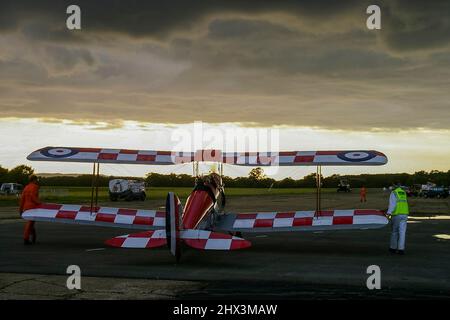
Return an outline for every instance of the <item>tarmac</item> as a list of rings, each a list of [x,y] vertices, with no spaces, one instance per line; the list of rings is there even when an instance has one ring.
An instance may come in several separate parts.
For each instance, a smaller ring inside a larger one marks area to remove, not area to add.
[[[252,241],[252,248],[230,252],[198,251],[187,247],[183,252],[181,262],[177,264],[166,248],[146,250],[121,249],[106,247],[103,242],[111,237],[135,231],[123,229],[46,223],[37,223],[38,243],[30,246],[23,246],[22,235],[24,222],[19,219],[0,219],[0,299],[189,299],[193,298],[210,299],[232,298],[331,299],[381,299],[450,298],[450,215],[411,215],[408,225],[406,256],[395,255],[388,253],[389,227],[373,230],[341,231],[322,233],[293,233],[243,234],[244,238]],[[81,268],[82,290],[69,290],[66,286],[67,275],[66,270],[69,265],[77,265]],[[367,268],[372,265],[380,266],[381,273],[381,289],[369,290],[366,285],[368,276]]]

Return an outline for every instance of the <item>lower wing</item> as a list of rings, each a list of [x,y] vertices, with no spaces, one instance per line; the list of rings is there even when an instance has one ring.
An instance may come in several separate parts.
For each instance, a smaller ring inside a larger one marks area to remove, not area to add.
[[[353,210],[330,210],[317,212],[313,211],[270,212],[226,214],[220,217],[215,226],[216,229],[227,231],[246,232],[273,232],[296,231],[321,231],[334,230],[357,229],[371,229],[380,228],[388,224],[388,219],[382,211],[377,210],[359,209]]]
[[[25,220],[55,222],[103,226],[128,228],[133,229],[143,229],[148,230],[164,228],[165,224],[165,212],[161,211],[137,209],[132,209],[105,207],[101,207],[93,208],[91,213],[91,206],[87,206],[68,204],[53,204],[45,203],[36,208],[25,211],[22,215]]]

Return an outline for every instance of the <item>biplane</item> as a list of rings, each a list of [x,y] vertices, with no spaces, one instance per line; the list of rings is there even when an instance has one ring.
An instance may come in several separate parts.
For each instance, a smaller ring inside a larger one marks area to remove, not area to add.
[[[33,152],[26,158],[32,161],[93,162],[93,179],[90,205],[58,204],[44,203],[37,208],[25,211],[22,216],[26,220],[79,224],[110,227],[117,227],[142,230],[139,232],[115,237],[104,242],[109,246],[124,248],[152,248],[167,246],[171,253],[179,260],[184,246],[205,250],[235,250],[251,247],[251,242],[242,238],[242,233],[297,232],[380,228],[387,224],[388,220],[382,211],[365,209],[321,210],[321,167],[330,165],[339,166],[368,166],[383,165],[387,163],[387,158],[382,152],[353,150],[347,151],[293,151],[271,152],[223,152],[219,150],[200,150],[193,152],[61,147],[46,147]],[[225,212],[225,191],[222,179],[224,164],[243,166],[317,166],[316,210],[307,211],[255,212],[251,213]],[[166,199],[165,211],[106,207],[98,207],[98,187],[99,167],[101,163],[159,165],[168,165],[192,163],[195,177],[195,185],[184,206],[173,192],[169,192]],[[210,162],[218,164],[218,173],[199,175],[199,162]]]

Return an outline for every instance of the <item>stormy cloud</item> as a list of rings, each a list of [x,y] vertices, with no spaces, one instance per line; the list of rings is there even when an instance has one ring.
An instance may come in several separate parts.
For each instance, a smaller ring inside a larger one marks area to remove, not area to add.
[[[0,8],[0,110],[2,117],[35,117],[118,123],[123,119],[159,123],[186,123],[198,120],[210,122],[236,122],[252,125],[280,125],[334,128],[353,130],[415,128],[448,129],[450,120],[450,58],[450,3],[446,1],[425,2],[411,1],[379,2],[382,12],[382,30],[366,29],[366,8],[372,1],[181,1],[1,1]],[[82,13],[82,30],[70,31],[65,28],[66,7],[71,4],[80,5]]]

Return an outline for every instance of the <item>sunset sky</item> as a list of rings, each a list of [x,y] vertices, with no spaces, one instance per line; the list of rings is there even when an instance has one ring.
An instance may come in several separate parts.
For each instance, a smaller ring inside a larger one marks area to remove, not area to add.
[[[344,1],[91,1],[4,1],[0,6],[0,165],[9,168],[22,163],[30,164],[39,172],[91,172],[88,164],[72,164],[27,162],[25,158],[31,151],[49,145],[172,150],[177,145],[173,138],[175,132],[192,130],[194,121],[202,121],[205,129],[223,133],[228,129],[250,128],[279,131],[279,147],[284,150],[347,149],[376,149],[387,154],[390,162],[384,167],[326,168],[323,173],[402,172],[450,168],[450,1]],[[103,174],[140,175],[151,170],[161,172],[190,172],[190,167],[107,166],[103,167]],[[66,7],[71,4],[79,4],[82,14],[82,29],[71,31],[66,28]],[[368,30],[366,8],[371,4],[381,5],[382,30]],[[313,168],[284,168],[273,173],[273,177],[300,176],[312,172]],[[247,169],[227,168],[225,174],[235,175],[247,174]],[[203,147],[217,147],[206,142]]]

